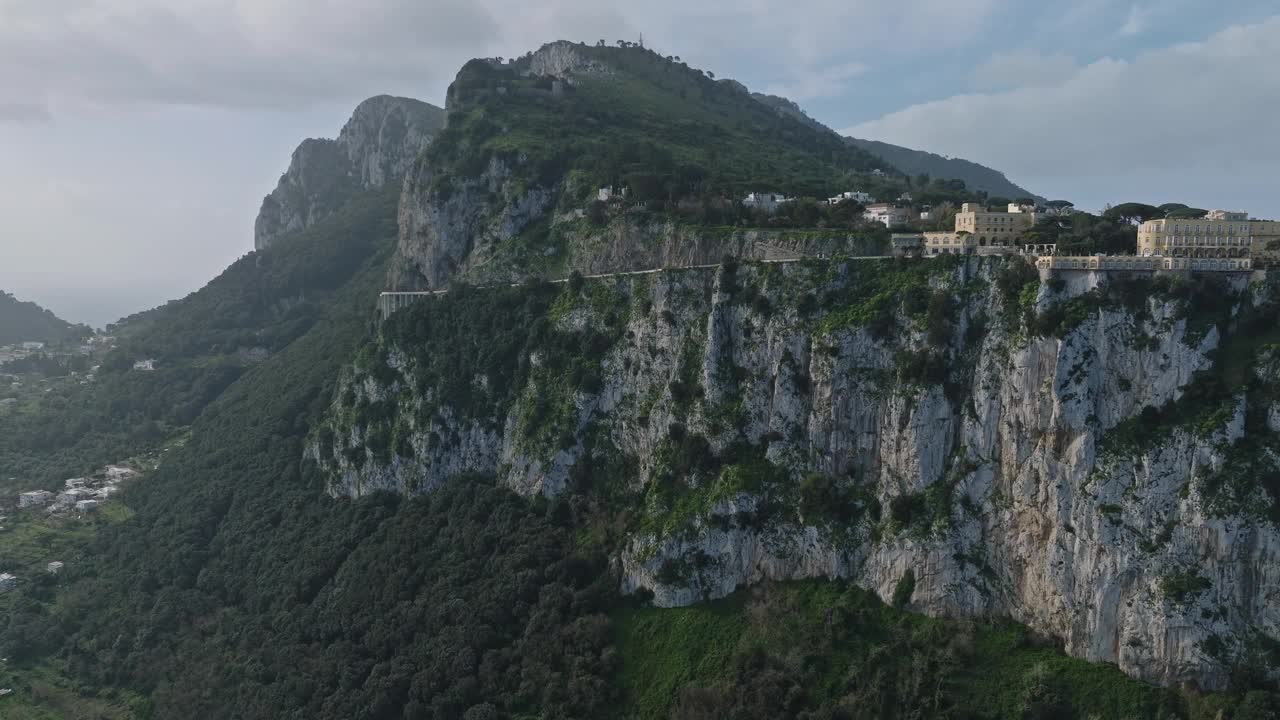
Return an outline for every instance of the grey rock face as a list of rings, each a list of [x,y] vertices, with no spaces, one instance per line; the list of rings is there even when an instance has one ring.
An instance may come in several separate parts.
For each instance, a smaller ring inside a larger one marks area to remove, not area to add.
[[[571,80],[573,74],[607,74],[611,72],[607,65],[585,56],[572,42],[558,41],[543,46],[530,57],[530,73],[536,75],[553,76]]]
[[[390,182],[398,182],[443,126],[444,110],[415,100],[379,95],[360,104],[336,140],[307,139],[294,152],[289,168],[281,178],[275,191],[265,198],[255,224],[255,248],[261,250],[283,235],[306,228],[337,210],[358,191],[379,187]]]
[[[399,213],[399,241],[389,280],[391,287],[400,290],[418,290],[440,288],[456,275],[466,275],[489,264],[495,250],[548,211],[555,197],[551,189],[536,187],[521,191],[510,185],[511,169],[500,159],[494,156],[479,177],[461,180],[452,178],[454,185],[446,192],[435,186],[436,174],[426,163],[419,163],[406,178]]]
[[[399,379],[389,386],[372,381],[371,368],[355,367],[342,386],[356,402],[398,401],[400,426],[415,450],[381,463],[362,444],[368,428],[350,425],[338,404],[331,414],[332,446],[313,441],[308,453],[326,466],[334,495],[356,496],[378,489],[424,493],[460,472],[488,472],[522,495],[556,495],[569,486],[572,467],[583,459],[622,469],[641,515],[616,559],[624,592],[651,591],[656,605],[675,606],[716,598],[763,579],[848,578],[888,599],[909,569],[916,579],[910,609],[946,616],[1009,616],[1063,643],[1073,656],[1114,663],[1131,675],[1167,685],[1189,680],[1211,688],[1225,685],[1228,662],[1243,657],[1257,637],[1280,637],[1280,532],[1272,521],[1240,507],[1267,505],[1261,485],[1247,485],[1241,505],[1222,507],[1219,487],[1253,412],[1254,442],[1270,442],[1280,422],[1270,394],[1280,387],[1280,364],[1270,352],[1255,370],[1267,390],[1257,400],[1248,393],[1193,424],[1159,431],[1134,424],[1143,411],[1181,397],[1221,341],[1216,329],[1194,334],[1173,304],[1153,297],[1140,310],[1102,306],[1061,337],[1029,337],[1012,322],[997,289],[993,261],[973,260],[928,281],[960,297],[951,337],[941,349],[918,320],[898,316],[903,333],[883,337],[803,306],[806,294],[819,298],[843,283],[837,265],[743,265],[731,285],[721,270],[674,271],[600,281],[617,299],[609,308],[629,308],[622,338],[602,359],[599,387],[570,394],[569,443],[532,444],[520,424],[530,402],[554,390],[532,380],[497,418],[463,422],[450,412],[419,413],[436,390],[415,385],[411,355],[390,347],[388,364]],[[744,466],[677,476],[681,504],[652,506],[677,425],[719,455],[744,444],[757,449],[783,480],[741,481]],[[843,487],[857,519],[835,521],[802,501],[808,479],[817,476]],[[946,384],[909,373],[912,357],[939,352],[949,370]],[[601,311],[580,304],[555,316],[562,328],[595,327]],[[1077,295],[1107,281],[1105,275],[1079,276],[1059,295]],[[1115,441],[1121,426],[1138,430],[1136,444]],[[696,401],[687,399],[690,372],[702,390]]]

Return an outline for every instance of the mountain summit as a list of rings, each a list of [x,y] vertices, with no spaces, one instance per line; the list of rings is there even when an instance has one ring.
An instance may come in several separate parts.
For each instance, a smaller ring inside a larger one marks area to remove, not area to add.
[[[382,95],[370,98],[359,105],[336,139],[307,139],[295,151],[289,168],[281,178],[275,191],[265,198],[255,224],[255,248],[261,250],[286,233],[306,228],[331,215],[358,191],[376,188],[401,178],[419,154],[443,127],[444,110],[417,100]]]
[[[509,62],[475,59],[462,68],[448,92],[448,125],[407,176],[401,206],[401,239],[390,283],[398,289],[436,288],[458,275],[477,281],[514,281],[531,273],[553,276],[576,270],[589,273],[717,261],[724,254],[752,256],[740,238],[715,238],[672,220],[672,213],[696,207],[726,208],[749,192],[780,193],[821,198],[872,177],[898,177],[891,166],[835,136],[759,103],[741,85],[638,46],[604,47],[560,41]],[[581,213],[609,189],[618,189],[618,210],[605,222],[583,222]]]

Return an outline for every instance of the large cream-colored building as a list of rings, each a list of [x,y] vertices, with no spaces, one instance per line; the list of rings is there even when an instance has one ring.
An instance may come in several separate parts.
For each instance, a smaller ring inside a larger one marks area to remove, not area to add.
[[[928,232],[923,234],[924,255],[957,254],[971,254],[984,248],[1013,248],[1023,241],[1025,233],[1035,225],[1038,217],[1031,207],[1014,204],[1009,204],[1007,212],[989,211],[981,203],[964,203],[956,214],[954,231]]]
[[[1215,210],[1203,219],[1163,219],[1146,221],[1139,226],[1137,251],[1140,256],[1192,257],[1197,258],[1219,258],[1250,257],[1272,259],[1280,257],[1280,222],[1248,219],[1247,213]]]
[[[978,248],[991,245],[1002,246],[1014,245],[1022,239],[1022,235],[1036,223],[1036,213],[1026,211],[1022,206],[1011,204],[1007,212],[988,211],[981,203],[964,203],[955,218],[955,232],[960,233],[967,232],[975,238]]]

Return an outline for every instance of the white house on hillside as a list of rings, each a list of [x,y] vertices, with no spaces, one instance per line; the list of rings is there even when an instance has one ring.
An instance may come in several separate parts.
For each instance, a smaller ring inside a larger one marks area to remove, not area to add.
[[[866,205],[874,202],[874,198],[870,194],[860,191],[847,191],[828,199],[828,204],[835,205],[845,201],[850,200]]]
[[[776,212],[779,206],[785,203],[793,202],[795,199],[778,193],[756,193],[754,192],[747,195],[742,201],[743,205],[749,208],[758,208],[770,214]]]
[[[890,203],[878,203],[867,206],[863,214],[864,219],[873,222],[877,222],[889,227],[906,224],[910,218],[910,212],[909,208],[896,206]]]

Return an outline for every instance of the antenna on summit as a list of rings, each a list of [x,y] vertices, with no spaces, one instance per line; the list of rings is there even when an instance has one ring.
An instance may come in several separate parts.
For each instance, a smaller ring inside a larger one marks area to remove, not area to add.
[[[642,31],[639,35],[639,46],[643,49],[644,47],[643,35]]]

